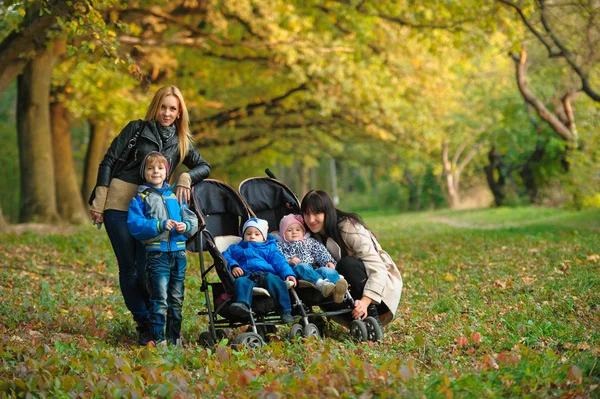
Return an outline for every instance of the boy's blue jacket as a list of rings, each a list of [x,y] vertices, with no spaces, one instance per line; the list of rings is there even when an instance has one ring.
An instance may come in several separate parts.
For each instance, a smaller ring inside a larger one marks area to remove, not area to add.
[[[157,188],[144,184],[138,187],[138,192],[130,203],[127,222],[129,230],[133,237],[145,244],[146,251],[155,252],[169,252],[186,250],[186,240],[195,234],[198,229],[198,218],[185,204],[180,204],[167,183],[161,188]],[[185,233],[178,233],[175,229],[167,230],[165,222],[169,219],[186,223],[186,229]]]
[[[252,242],[242,241],[237,244],[230,245],[223,254],[227,262],[230,272],[235,265],[239,267],[247,274],[254,272],[268,272],[278,275],[283,281],[289,276],[296,276],[289,264],[277,247],[275,237],[268,233],[266,242]]]

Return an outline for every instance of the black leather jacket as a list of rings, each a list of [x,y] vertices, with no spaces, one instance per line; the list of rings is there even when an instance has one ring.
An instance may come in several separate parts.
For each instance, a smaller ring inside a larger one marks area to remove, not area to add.
[[[126,126],[112,142],[99,167],[96,186],[109,186],[112,178],[114,177],[129,183],[139,185],[143,183],[140,173],[140,165],[150,151],[159,151],[166,157],[169,163],[169,175],[173,172],[174,167],[178,165],[180,160],[179,149],[179,139],[176,133],[164,145],[157,130],[151,128],[150,123],[156,123],[140,120],[129,122]],[[192,145],[190,145],[187,155],[182,162],[187,168],[193,185],[208,177],[210,172],[210,166]],[[130,152],[125,162],[113,176],[113,169],[137,131],[142,130],[136,141],[135,146]]]

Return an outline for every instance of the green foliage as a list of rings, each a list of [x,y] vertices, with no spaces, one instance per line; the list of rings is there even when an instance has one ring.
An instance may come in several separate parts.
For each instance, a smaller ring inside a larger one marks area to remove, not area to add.
[[[186,348],[136,348],[134,327],[119,292],[117,267],[106,235],[87,225],[70,235],[9,234],[1,236],[0,303],[0,395],[47,397],[85,396],[90,397],[263,397],[277,395],[300,397],[435,397],[594,396],[600,380],[597,372],[600,343],[596,320],[600,300],[598,211],[571,212],[542,208],[514,208],[471,211],[452,211],[370,216],[365,219],[400,267],[404,280],[404,291],[396,319],[386,327],[384,341],[377,344],[353,343],[344,328],[331,323],[327,338],[303,340],[274,339],[264,348],[253,352],[232,350],[226,341],[204,350],[195,343],[200,332],[206,329],[207,319],[195,313],[204,308],[197,257],[190,254],[184,308],[184,329],[188,344]],[[276,337],[284,337],[287,328],[280,328]]]

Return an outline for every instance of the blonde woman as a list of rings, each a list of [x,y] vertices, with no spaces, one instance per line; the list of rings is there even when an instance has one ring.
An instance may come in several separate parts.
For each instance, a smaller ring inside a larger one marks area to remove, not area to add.
[[[176,185],[176,195],[179,201],[189,203],[192,185],[208,177],[210,172],[210,166],[191,144],[191,135],[189,129],[189,116],[182,94],[176,86],[165,86],[158,90],[154,96],[144,119],[129,122],[113,141],[100,164],[96,186],[90,199],[90,216],[95,224],[104,224],[118,262],[120,287],[126,306],[131,313],[137,325],[138,341],[139,345],[146,345],[150,339],[149,306],[149,298],[145,281],[145,248],[129,233],[127,223],[128,207],[138,188],[143,182],[142,178],[143,162],[149,152],[159,152],[167,159],[170,173],[182,162],[190,171],[181,174]]]

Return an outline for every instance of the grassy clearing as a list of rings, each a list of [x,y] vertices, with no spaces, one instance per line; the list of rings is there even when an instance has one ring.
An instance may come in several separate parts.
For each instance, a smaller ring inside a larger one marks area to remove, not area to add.
[[[117,284],[116,265],[105,234],[87,226],[72,236],[27,234],[1,236],[0,254],[0,392],[49,396],[135,397],[148,396],[185,397],[273,397],[284,396],[307,397],[483,397],[510,396],[549,397],[598,397],[600,390],[600,334],[600,210],[577,213],[551,209],[521,208],[509,209],[371,216],[365,219],[400,266],[406,284],[397,319],[387,328],[383,344],[353,343],[344,329],[332,323],[330,337],[323,340],[276,340],[258,352],[232,351],[224,340],[217,348],[205,349],[193,343],[207,322],[194,313],[204,307],[196,258],[191,256],[183,325],[190,343],[186,349],[135,348],[134,324],[126,312]]]

